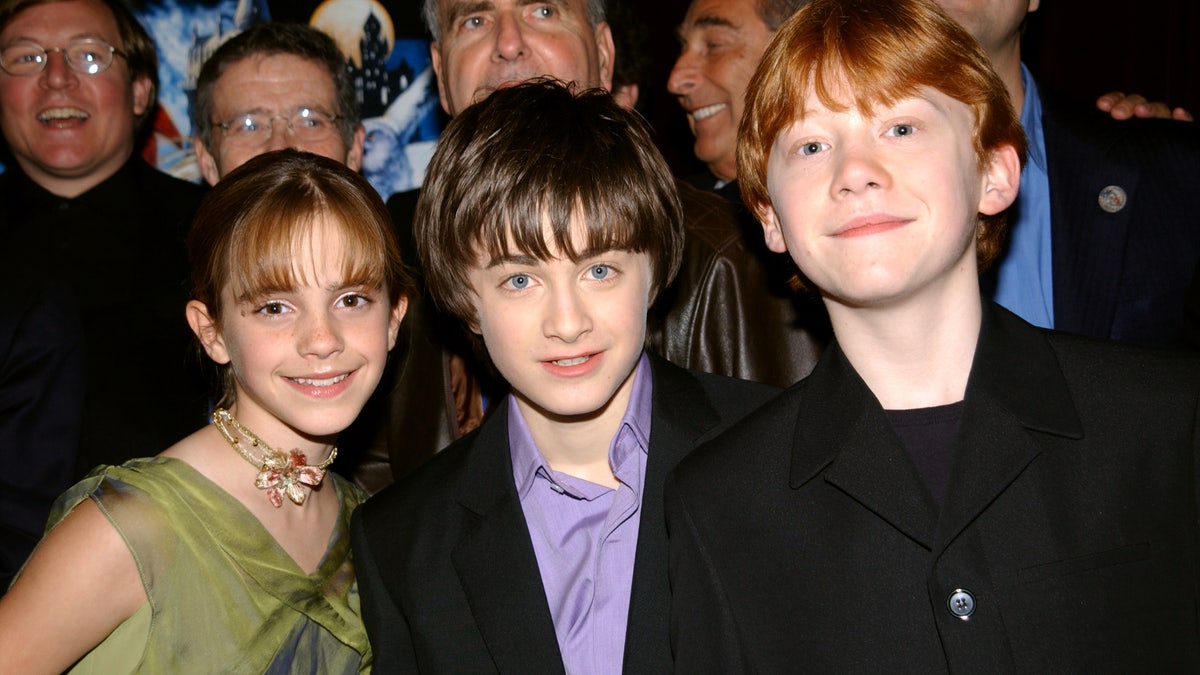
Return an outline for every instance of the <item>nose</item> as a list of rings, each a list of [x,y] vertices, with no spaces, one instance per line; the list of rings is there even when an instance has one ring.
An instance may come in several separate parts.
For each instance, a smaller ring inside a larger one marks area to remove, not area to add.
[[[60,50],[46,52],[46,64],[41,74],[41,81],[44,86],[54,89],[69,87],[76,85],[78,81],[76,74],[68,65],[65,53]]]
[[[520,20],[512,12],[501,12],[497,18],[493,59],[497,61],[510,61],[517,60],[526,55],[527,49],[524,39],[523,29]]]
[[[851,194],[859,194],[872,189],[882,189],[891,186],[891,174],[885,165],[879,161],[872,151],[870,144],[856,141],[844,144],[837,154],[834,179],[832,185],[834,196],[843,196]]]
[[[581,297],[582,290],[573,285],[568,287],[552,290],[543,325],[544,337],[557,339],[567,343],[573,343],[592,329],[592,322],[585,298]]]
[[[697,57],[693,54],[691,50],[685,47],[678,57],[669,75],[667,86],[670,93],[680,97],[688,95],[696,86],[698,75]]]
[[[277,117],[271,120],[271,125],[268,138],[265,147],[265,151],[278,150],[288,148],[300,149],[295,140],[295,134],[291,132],[289,120],[283,117]]]
[[[344,344],[341,333],[341,328],[335,318],[325,311],[308,312],[297,324],[297,346],[302,356],[323,359],[328,358],[342,351]]]

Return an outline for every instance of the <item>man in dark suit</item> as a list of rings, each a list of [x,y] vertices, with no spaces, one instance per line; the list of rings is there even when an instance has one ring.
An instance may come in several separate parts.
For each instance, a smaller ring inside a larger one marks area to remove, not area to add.
[[[773,250],[789,252],[829,310],[835,336],[812,375],[683,460],[665,487],[672,595],[671,638],[676,670],[690,673],[815,672],[1194,672],[1200,665],[1200,529],[1196,518],[1200,414],[1200,362],[1193,356],[1041,330],[980,297],[977,269],[995,257],[1003,238],[1004,210],[1015,200],[1025,140],[1003,85],[977,42],[929,0],[865,3],[852,0],[814,0],[782,26],[749,86],[744,136],[738,148],[739,180]]]
[[[983,279],[984,288],[996,301],[1036,325],[1086,335],[1149,344],[1169,344],[1181,342],[1181,320],[1187,290],[1200,261],[1200,175],[1200,131],[1194,125],[1144,119],[1117,122],[1107,114],[1065,101],[1042,89],[1021,61],[1020,39],[1027,14],[1037,9],[1038,2],[1011,0],[995,3],[972,0],[945,4],[947,12],[978,38],[1006,85],[1029,140],[1029,158],[1023,173],[1008,243],[992,272]],[[1150,109],[1165,112],[1160,103]]]
[[[500,90],[462,112],[446,127],[430,166],[416,217],[416,240],[431,292],[439,305],[481,337],[490,357],[511,387],[479,428],[365,503],[354,516],[352,535],[364,617],[379,672],[498,672],[659,673],[668,672],[666,542],[661,492],[665,475],[687,451],[776,393],[766,385],[685,370],[645,351],[648,303],[670,282],[682,258],[683,232],[674,180],[640,119],[600,89],[574,94],[563,83],[538,81]]]
[[[0,475],[0,596],[6,589],[41,537],[52,503],[75,478],[84,393],[83,336],[72,293],[62,284],[46,285],[0,270],[0,463],[13,469]]]
[[[139,132],[154,109],[158,65],[154,43],[123,3],[113,0],[31,1],[0,4],[0,130],[10,154],[0,181],[0,235],[8,278],[19,279],[28,296],[53,298],[55,310],[40,309],[31,316],[55,319],[51,325],[79,327],[82,355],[48,372],[83,385],[83,395],[40,398],[35,416],[59,421],[61,433],[34,436],[19,448],[21,464],[5,464],[24,495],[37,495],[43,524],[51,499],[97,463],[115,464],[132,457],[154,455],[206,423],[205,385],[189,362],[190,332],[183,318],[187,269],[184,239],[188,223],[203,194],[201,187],[160,173],[135,154]],[[41,531],[28,532],[34,511],[0,508],[0,520],[22,518],[21,529],[36,540]],[[50,333],[15,336],[36,349],[66,336]]]

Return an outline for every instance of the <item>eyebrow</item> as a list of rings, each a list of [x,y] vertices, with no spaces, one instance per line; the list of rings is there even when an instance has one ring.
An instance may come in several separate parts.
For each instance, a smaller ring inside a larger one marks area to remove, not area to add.
[[[70,44],[87,39],[99,40],[115,47],[116,43],[106,37],[94,32],[88,32],[69,36],[66,43]],[[27,42],[36,44],[41,46],[42,40],[38,38],[30,36],[19,35],[13,37],[9,42],[5,43],[5,47],[20,42]]]
[[[316,104],[302,103],[284,109],[280,111],[261,106],[257,106],[252,108],[235,110],[231,115],[234,117],[246,115],[259,114],[278,116],[283,116],[295,114],[302,110],[308,110],[329,115],[335,115],[325,106]]]
[[[446,17],[447,25],[454,25],[463,17],[478,12],[494,9],[496,5],[494,0],[468,0],[461,2],[454,2],[449,6]],[[537,4],[544,4],[552,6],[560,11],[570,14],[572,9],[565,0],[516,0],[516,6],[521,7]]]
[[[491,258],[485,268],[489,269],[505,265],[528,266],[534,266],[546,262],[546,260],[529,254],[507,254]],[[626,249],[611,247],[588,249],[578,253],[576,259],[580,261],[596,258],[613,251],[620,251]]]
[[[454,25],[463,17],[474,13],[495,8],[495,3],[491,0],[473,0],[475,1],[456,2],[452,2],[447,9],[446,18],[446,22],[448,26]]]
[[[725,18],[717,15],[702,15],[689,24],[680,24],[676,29],[676,35],[681,41],[685,41],[685,32],[692,29],[717,28],[724,28],[735,31],[740,31],[740,26]]]

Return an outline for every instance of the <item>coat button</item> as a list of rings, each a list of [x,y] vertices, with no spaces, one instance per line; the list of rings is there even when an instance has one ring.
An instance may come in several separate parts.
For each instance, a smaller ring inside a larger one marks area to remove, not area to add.
[[[947,602],[949,611],[955,616],[966,621],[975,610],[975,599],[973,595],[969,590],[963,589],[956,589],[949,597]]]

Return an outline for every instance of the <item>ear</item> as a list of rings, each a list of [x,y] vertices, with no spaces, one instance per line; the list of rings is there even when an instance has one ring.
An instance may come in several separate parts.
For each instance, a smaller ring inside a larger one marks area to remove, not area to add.
[[[993,150],[982,177],[982,191],[977,212],[987,215],[994,215],[1001,212],[1012,204],[1018,193],[1021,169],[1016,149],[1009,145],[1003,145]]]
[[[777,214],[772,206],[765,205],[754,209],[755,213],[763,228],[765,242],[769,250],[776,253],[786,253],[788,249],[779,224]]]
[[[1038,10],[1040,5],[1040,0],[1029,0],[1027,10],[1027,14]]]
[[[191,140],[194,153],[201,173],[205,180],[210,186],[216,184],[220,178],[216,159],[203,144],[198,137],[194,136]]]
[[[210,315],[207,306],[198,300],[192,300],[187,303],[185,311],[187,320],[192,330],[210,358],[218,364],[222,365],[230,363],[230,357],[217,323]]]
[[[140,116],[147,112],[150,105],[150,99],[153,89],[153,85],[150,78],[145,76],[141,76],[133,80],[131,84],[132,88],[132,94],[133,112],[135,116]]]
[[[482,333],[481,326],[478,319],[477,313],[476,316],[469,319],[464,320],[464,324],[470,332],[482,337]]]
[[[360,123],[356,128],[349,148],[348,149],[345,163],[351,169],[357,172],[361,169],[365,136],[365,127]]]
[[[402,296],[390,312],[388,327],[388,350],[394,349],[398,336],[398,332],[400,328],[402,320],[407,312],[408,302],[408,298]]]
[[[639,88],[637,84],[629,83],[631,84],[622,85],[616,88],[613,92],[613,98],[620,106],[628,110],[634,110],[638,101],[639,93]]]
[[[440,47],[440,41],[435,41],[430,44],[431,60],[431,64],[434,71],[438,87],[439,96],[442,108],[449,115],[453,115],[442,71],[442,65]]]
[[[600,85],[606,90],[612,91],[612,77],[616,56],[611,30],[607,22],[600,22],[596,25],[595,33],[600,81]]]

